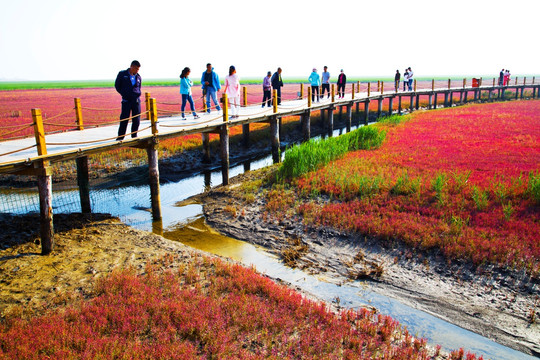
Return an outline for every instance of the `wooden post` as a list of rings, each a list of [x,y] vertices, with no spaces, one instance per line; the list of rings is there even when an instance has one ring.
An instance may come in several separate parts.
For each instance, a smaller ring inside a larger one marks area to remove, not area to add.
[[[147,150],[149,173],[149,182],[150,188],[151,202],[152,216],[153,220],[159,220],[162,218],[161,211],[160,189],[159,178],[159,171],[158,148],[158,141],[156,137],[150,141],[146,150]]]
[[[464,78],[463,81],[463,88],[467,87],[466,86],[466,78]]]
[[[53,250],[54,246],[54,229],[53,222],[52,199],[52,178],[50,174],[48,160],[43,160],[39,163],[38,174],[38,187],[40,203],[40,231],[42,255],[50,254]],[[43,123],[42,114],[40,109],[32,109],[32,114],[34,126],[34,131],[36,142],[38,155],[46,155],[47,153]]]
[[[402,97],[400,94],[398,97],[398,114],[401,115],[402,113]]]
[[[460,90],[460,98],[459,103],[462,104],[463,104],[463,90]]]
[[[328,116],[327,123],[327,133],[329,137],[332,137],[333,136],[334,124],[334,107],[332,106],[330,106],[327,111]]]
[[[228,125],[225,121],[224,123],[220,128],[220,146],[221,156],[222,178],[222,185],[229,185],[229,129]],[[226,105],[224,105],[223,109],[225,114]]]
[[[463,102],[466,103],[467,103],[468,91],[465,91],[464,94],[464,98]]]
[[[417,90],[417,81],[418,80],[414,79],[414,92],[418,91]]]
[[[393,96],[389,98],[389,115],[391,116],[393,112],[393,104],[394,96]]]
[[[452,88],[451,87],[451,79],[448,79],[448,89]]]
[[[518,78],[516,75],[515,81],[515,85],[519,84],[518,83]]]
[[[300,95],[299,99],[303,99],[304,89],[304,85],[302,82],[300,85]]]
[[[87,155],[82,157],[76,158],[77,174],[77,181],[78,185],[81,208],[81,213],[91,213],[90,191],[89,184],[89,176],[88,159]]]
[[[359,94],[360,90],[360,81],[357,81],[357,91]],[[533,82],[534,84],[534,81]]]
[[[367,88],[367,95],[369,98],[370,94],[370,92],[371,88],[370,90],[371,86],[369,81],[368,83]]]
[[[278,112],[278,106],[277,91],[275,88],[273,91],[273,112],[274,114]]]
[[[438,104],[438,93],[436,92],[435,91],[434,96],[433,108],[436,109]]]
[[[158,118],[157,115],[157,110],[156,99],[152,97],[149,101],[150,105],[150,112],[149,110],[150,117],[152,134],[156,136],[158,132],[157,125]]]
[[[492,86],[495,87],[495,83],[496,79],[494,77],[493,79]]]
[[[368,99],[367,98],[365,102],[364,121],[364,125],[368,125],[369,117],[369,106],[370,100]],[[369,82],[368,84],[368,91],[369,89]]]
[[[150,99],[151,97],[149,92],[145,92],[145,107],[147,112],[146,117],[147,120],[150,120],[151,117],[150,112]],[[204,103],[204,100],[203,101]]]
[[[420,99],[420,95],[418,94],[417,93],[416,98],[415,107],[417,111],[419,109]]]
[[[491,102],[492,100],[492,89],[489,89],[488,92],[488,101]]]
[[[346,131],[349,132],[351,131],[352,123],[352,103],[348,103],[350,104],[347,104],[347,116]],[[354,84],[353,85],[354,87]]]
[[[202,132],[204,133],[201,134],[202,136],[203,152],[203,163],[209,163],[211,162],[210,153],[210,138],[209,133]]]
[[[483,82],[483,78],[481,77],[480,76],[479,83],[479,87],[481,87]]]
[[[81,106],[81,102],[80,98],[74,98],[75,110],[77,124],[78,126],[78,130],[80,131],[84,129],[83,122],[82,110]]]
[[[381,82],[381,90],[380,88],[381,96],[384,92],[384,82]]]
[[[524,77],[523,80],[523,85],[526,85],[526,77]]]
[[[515,100],[519,99],[518,98],[519,89],[516,87],[515,90]]]
[[[448,98],[449,92],[447,91],[445,91],[444,96],[445,94],[444,101],[444,107],[448,107]]]
[[[378,119],[381,116],[382,110],[383,97],[382,96],[378,98],[378,102],[377,117]]]
[[[249,144],[249,136],[250,128],[249,123],[242,125],[242,132],[243,140],[242,142],[244,146],[248,146]],[[244,85],[243,87],[243,103],[244,107],[248,107],[247,89]]]
[[[434,91],[435,87],[435,81],[436,80],[432,79],[432,91]]]
[[[410,95],[410,112],[412,113],[414,109],[414,95]]]
[[[355,85],[354,83],[350,84],[352,85],[352,91],[351,95],[353,100],[355,99]]]
[[[453,92],[451,91],[449,91],[449,102],[448,106],[451,107],[452,107],[453,103]]]
[[[228,114],[228,97],[226,93],[223,93],[222,97],[223,105],[223,121],[224,123],[228,123],[229,119]],[[228,132],[228,129],[227,130]]]
[[[335,84],[331,84],[331,99],[332,103],[335,102]]]
[[[248,103],[247,94],[247,89],[244,85],[243,87],[243,103],[244,107],[247,107]]]
[[[312,102],[311,87],[308,87],[307,100],[308,104],[308,108],[310,108],[312,106]],[[275,89],[274,92],[276,91]]]
[[[378,81],[377,84],[377,92],[381,91],[380,90],[380,81]]]
[[[431,92],[429,95],[428,105],[428,109],[431,110],[433,105],[433,95]]]
[[[303,141],[305,142],[310,140],[310,124],[311,110],[308,110],[304,112],[302,120],[303,137]]]
[[[203,95],[202,99],[203,105],[203,111],[206,113],[208,110],[207,104],[205,98],[207,97]]]
[[[272,153],[273,163],[275,164],[280,162],[280,145],[279,130],[279,126],[278,117],[276,116],[272,116],[270,122],[271,139],[272,145]]]

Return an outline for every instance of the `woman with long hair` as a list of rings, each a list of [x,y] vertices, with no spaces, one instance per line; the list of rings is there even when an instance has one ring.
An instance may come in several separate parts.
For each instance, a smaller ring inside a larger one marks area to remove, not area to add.
[[[227,95],[229,99],[230,108],[231,112],[231,118],[238,118],[239,109],[240,103],[240,85],[239,80],[235,67],[231,65],[229,69],[229,75],[225,78],[224,87],[225,85],[224,91]]]
[[[185,120],[184,110],[186,106],[186,102],[189,102],[190,106],[194,119],[200,118],[195,111],[194,103],[192,97],[192,93],[191,88],[193,84],[192,80],[189,79],[190,69],[189,67],[185,67],[182,71],[180,78],[180,93],[182,97],[182,106],[181,104],[182,119]]]

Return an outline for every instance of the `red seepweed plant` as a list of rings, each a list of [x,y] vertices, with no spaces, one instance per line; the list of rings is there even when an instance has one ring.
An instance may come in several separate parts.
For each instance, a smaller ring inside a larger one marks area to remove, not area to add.
[[[413,114],[405,124],[394,126],[383,125],[388,132],[387,141],[381,148],[373,151],[357,151],[295,181],[301,195],[328,194],[334,200],[322,204],[307,200],[297,209],[307,221],[326,226],[333,226],[385,239],[399,239],[414,247],[425,249],[438,248],[450,259],[467,259],[476,264],[489,263],[523,269],[536,276],[540,270],[540,245],[538,238],[540,231],[540,204],[537,199],[540,167],[540,101],[514,102],[476,105]]]

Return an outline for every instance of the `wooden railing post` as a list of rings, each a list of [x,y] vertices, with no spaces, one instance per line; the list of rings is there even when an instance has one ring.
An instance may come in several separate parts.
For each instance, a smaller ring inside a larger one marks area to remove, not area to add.
[[[357,81],[357,91],[359,94],[360,90],[360,81]]]
[[[451,79],[448,79],[448,89],[452,88],[451,87]]]
[[[331,101],[334,102],[335,100],[335,84],[331,84]]]
[[[82,112],[81,102],[80,98],[74,98],[75,111],[77,124],[78,130],[80,131],[84,129],[83,123],[83,119]]]
[[[309,109],[312,105],[312,92],[311,87],[308,86],[307,99],[308,103],[308,107]]]
[[[523,85],[526,85],[526,77],[524,77],[523,80]]]
[[[435,81],[436,80],[432,79],[432,91],[434,91],[435,87]]]
[[[493,80],[492,85],[494,88],[495,84],[496,79],[494,77]]]
[[[223,122],[226,123],[229,121],[228,112],[228,98],[226,93],[223,93],[222,99],[223,103]]]
[[[355,85],[354,83],[350,84],[352,85],[352,89],[351,96],[352,94],[352,99],[355,99]]]
[[[242,130],[243,140],[242,142],[244,146],[248,146],[249,145],[249,141],[250,125],[249,123],[242,125]],[[248,106],[247,89],[244,85],[243,90],[243,106],[246,107]],[[264,103],[263,106],[264,108]]]
[[[417,90],[417,81],[418,80],[414,79],[414,92],[418,91]]]
[[[516,75],[515,81],[515,85],[519,84],[518,83],[518,78]]]
[[[377,92],[380,92],[380,80],[378,80],[377,85]]]
[[[42,160],[39,165],[38,172],[38,187],[40,203],[40,231],[42,255],[50,254],[53,250],[54,246],[54,232],[53,221],[52,198],[52,178],[49,171],[49,160]],[[44,129],[43,124],[42,113],[40,109],[32,109],[32,113],[37,150],[39,156],[47,155]]]
[[[157,124],[158,119],[157,112],[157,108],[156,99],[154,98],[150,98],[149,101],[149,113],[150,117],[152,134],[155,135],[159,134],[158,133]]]
[[[466,78],[464,78],[463,81],[463,88],[467,87],[466,86]]]
[[[381,96],[384,92],[384,82],[381,82],[381,85],[380,90]]]
[[[370,96],[370,92],[371,88],[370,82],[368,82],[367,93],[368,98]]]
[[[300,85],[300,95],[299,99],[303,99],[304,89],[304,85],[302,82]]]
[[[482,85],[483,79],[484,78],[480,77],[479,82],[479,87],[483,86]]]
[[[273,113],[277,113],[278,111],[278,104],[277,93],[277,89],[274,89],[273,92]]]
[[[149,92],[145,92],[145,104],[147,113],[146,116],[147,120],[149,120],[151,119],[150,108],[150,99],[151,97]]]
[[[247,89],[244,85],[243,87],[243,106],[246,107],[247,107],[248,103],[247,94]]]

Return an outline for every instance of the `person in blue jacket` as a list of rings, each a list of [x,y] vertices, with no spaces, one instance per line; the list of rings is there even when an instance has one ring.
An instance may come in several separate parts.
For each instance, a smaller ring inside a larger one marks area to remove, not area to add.
[[[317,94],[317,102],[319,102],[319,87],[321,83],[320,82],[320,77],[318,73],[316,68],[313,68],[313,70],[308,79],[310,83],[312,90],[312,102],[315,101],[315,91]]]
[[[133,60],[129,68],[119,72],[115,81],[115,90],[122,96],[120,122],[117,140],[119,141],[123,140],[125,135],[130,116],[131,113],[132,119],[131,136],[133,138],[137,137],[137,133],[140,122],[140,118],[141,108],[140,104],[141,86],[142,82],[141,77],[138,73],[140,66],[139,61]]]
[[[195,119],[199,118],[195,111],[195,109],[193,101],[191,88],[193,84],[192,80],[189,79],[190,69],[189,67],[185,67],[182,71],[180,78],[180,92],[182,99],[181,112],[183,113],[181,114],[183,121],[185,118],[184,111],[186,106],[186,102],[189,102],[192,113]]]
[[[209,62],[207,65],[207,70],[203,72],[201,79],[203,94],[206,94],[207,113],[210,113],[211,107],[210,99],[211,97],[216,107],[217,111],[222,110],[218,102],[216,94],[221,88],[221,87],[218,75],[214,71],[212,66]]]

